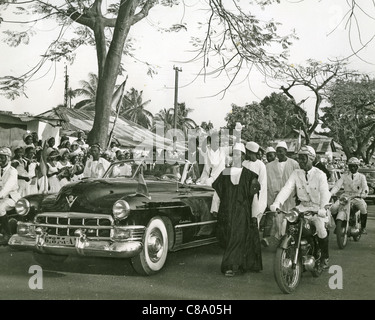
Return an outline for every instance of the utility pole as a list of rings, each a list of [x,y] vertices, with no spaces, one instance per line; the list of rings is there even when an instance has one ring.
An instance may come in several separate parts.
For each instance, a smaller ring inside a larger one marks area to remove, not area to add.
[[[67,67],[65,64],[65,84],[64,101],[64,106],[67,107],[68,107],[68,98],[69,82],[69,77],[67,73]]]
[[[174,105],[174,129],[177,129],[178,108],[178,72],[181,72],[182,70],[183,69],[174,66],[173,68],[175,71],[175,88]]]

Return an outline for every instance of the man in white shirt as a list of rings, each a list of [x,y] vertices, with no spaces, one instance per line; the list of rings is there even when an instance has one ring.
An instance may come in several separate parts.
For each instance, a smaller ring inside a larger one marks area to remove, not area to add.
[[[85,166],[83,173],[83,177],[98,178],[102,178],[104,174],[110,166],[110,162],[105,159],[101,157],[100,158],[101,149],[99,144],[93,144],[90,148],[90,153],[92,157],[92,158],[87,160]]]
[[[318,214],[304,216],[315,225],[322,254],[323,267],[328,269],[328,260],[329,256],[328,249],[328,234],[325,225],[329,220],[325,206],[329,203],[331,195],[329,189],[327,178],[324,172],[312,165],[316,155],[315,150],[310,146],[303,146],[298,153],[298,161],[301,169],[297,169],[293,171],[285,185],[280,191],[274,202],[270,207],[271,211],[277,211],[293,192],[297,192],[297,196],[301,203],[296,207],[299,211],[304,212],[308,211],[317,213]]]
[[[200,184],[204,184],[210,186],[225,168],[226,154],[225,149],[220,146],[220,138],[219,133],[216,132],[206,139],[210,140],[210,145],[208,145],[205,155],[205,165],[201,176],[196,183]]]
[[[367,204],[363,198],[367,197],[369,191],[367,182],[366,178],[364,174],[358,172],[360,162],[358,158],[353,157],[348,160],[348,165],[350,172],[343,174],[339,180],[335,184],[331,190],[331,196],[335,195],[341,188],[343,185],[344,189],[344,194],[350,197],[353,197],[352,201],[355,207],[360,210],[361,228],[361,233],[366,235],[367,213]],[[339,207],[339,200],[337,200],[335,204],[331,208],[331,212],[334,217],[337,215]]]
[[[267,176],[266,167],[264,163],[260,160],[257,157],[260,147],[256,142],[251,141],[246,143],[246,159],[242,165],[246,168],[252,171],[258,175],[258,181],[260,185],[260,189],[259,194],[254,197],[252,204],[252,214],[255,219],[256,217],[259,225],[260,220],[267,206]]]
[[[16,201],[20,198],[18,191],[18,173],[16,169],[11,166],[10,159],[12,155],[11,150],[6,147],[1,147],[0,150],[0,222],[3,233],[0,238],[0,245],[6,245],[8,242],[10,236],[10,232],[8,224],[8,219],[6,215],[6,212],[15,206]]]

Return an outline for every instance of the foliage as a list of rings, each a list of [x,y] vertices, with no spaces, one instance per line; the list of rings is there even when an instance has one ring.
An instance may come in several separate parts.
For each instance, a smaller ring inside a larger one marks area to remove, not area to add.
[[[332,82],[346,77],[350,74],[355,74],[346,70],[346,61],[340,61],[326,63],[310,59],[303,65],[299,65],[281,64],[274,75],[276,79],[282,80],[285,83],[279,88],[283,93],[294,102],[295,108],[295,118],[298,122],[298,125],[304,133],[305,139],[306,139],[305,143],[309,144],[311,134],[317,129],[319,122],[319,114],[322,103],[324,99],[324,89]],[[312,96],[314,110],[312,123],[310,123],[304,104]],[[297,101],[294,96],[295,94],[291,91],[301,88],[307,91],[306,98]]]
[[[197,125],[194,120],[193,120],[187,116],[194,110],[190,108],[187,108],[185,103],[178,103],[178,112],[177,125],[177,129],[181,130],[184,134],[184,137],[187,137],[189,129],[194,129]],[[164,133],[166,133],[170,130],[174,128],[174,108],[170,108],[168,109],[164,108],[158,112],[155,116],[154,121],[154,128],[159,125],[164,125]]]
[[[82,80],[79,82],[81,86],[82,87],[74,90],[73,91],[75,96],[84,96],[88,98],[77,103],[74,107],[76,109],[94,111],[95,109],[96,94],[97,90],[98,82],[98,77],[97,75],[93,73],[89,73],[89,79],[88,81]]]
[[[236,122],[240,122],[243,126],[241,133],[241,139],[248,141],[253,141],[257,142],[260,146],[266,146],[275,136],[277,130],[276,125],[273,121],[272,115],[264,110],[259,103],[254,102],[243,107],[232,104],[232,111],[227,115],[225,119],[227,122],[226,128],[230,130],[234,130]]]
[[[327,89],[326,96],[330,106],[323,108],[324,114],[321,119],[323,120],[322,128],[330,129],[328,135],[342,145],[347,157],[355,156],[363,158],[367,164],[375,150],[375,80],[365,76],[359,77],[349,77],[348,79],[336,81]]]
[[[143,91],[138,92],[138,90],[132,88],[124,95],[122,104],[119,115],[122,116],[126,119],[130,120],[148,129],[152,127],[153,114],[144,108],[149,104],[151,100],[146,100],[148,101],[143,102]]]
[[[290,134],[293,129],[299,129],[299,122],[296,116],[296,112],[295,101],[291,100],[281,93],[272,93],[271,95],[266,97],[260,102],[260,107],[265,110],[263,111],[272,118],[272,120],[276,127],[276,131],[273,139],[284,138]]]
[[[210,120],[209,121],[208,123],[205,121],[202,122],[200,126],[204,131],[209,132],[212,128],[213,130],[214,126]]]
[[[89,142],[99,142],[105,146],[108,135],[109,119],[111,112],[111,100],[118,74],[124,71],[121,58],[124,53],[138,60],[132,45],[132,39],[128,35],[132,26],[146,18],[153,7],[160,6],[170,7],[182,4],[183,11],[191,8],[184,1],[176,0],[120,0],[116,1],[90,0],[39,0],[21,1],[13,0],[0,3],[8,13],[13,12],[18,21],[13,20],[2,14],[1,25],[30,26],[18,34],[16,30],[9,30],[8,35],[9,44],[16,45],[30,40],[33,31],[38,30],[38,23],[47,20],[54,22],[60,29],[56,38],[46,49],[37,65],[17,78],[18,82],[24,84],[21,88],[12,82],[8,87],[4,82],[0,89],[3,93],[10,89],[12,98],[18,96],[13,90],[24,89],[25,85],[40,69],[48,60],[55,64],[63,59],[73,64],[78,48],[85,46],[95,46],[98,63],[98,85],[95,106],[95,117],[93,127],[88,137]],[[197,74],[201,75],[226,73],[230,82],[221,90],[224,94],[243,68],[250,70],[255,67],[266,72],[274,67],[286,57],[293,35],[281,36],[277,33],[278,24],[273,21],[262,21],[249,12],[249,1],[233,1],[209,0],[196,3],[195,7],[206,13],[206,21],[202,21],[200,26],[205,30],[204,39],[192,38],[191,42],[196,50],[196,56],[193,60],[202,60],[202,68]],[[167,31],[183,31],[189,28],[188,24],[179,18],[164,30]],[[278,1],[274,0],[252,0],[250,4],[262,7]],[[147,63],[148,74],[152,76],[156,71]],[[72,30],[73,36],[68,39],[63,38],[68,34],[67,30]],[[21,20],[25,15],[28,20]],[[241,6],[247,6],[245,11]]]

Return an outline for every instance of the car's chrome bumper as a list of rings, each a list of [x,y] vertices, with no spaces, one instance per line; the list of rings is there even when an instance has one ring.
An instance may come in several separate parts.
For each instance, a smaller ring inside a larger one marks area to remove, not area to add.
[[[16,234],[10,238],[8,243],[10,247],[17,249],[29,249],[48,254],[65,255],[75,255],[82,256],[101,257],[124,258],[130,258],[136,256],[142,251],[143,245],[141,241],[124,241],[118,242],[98,240],[81,239],[77,237],[74,246],[69,246],[49,244],[44,243],[40,238],[23,237]]]

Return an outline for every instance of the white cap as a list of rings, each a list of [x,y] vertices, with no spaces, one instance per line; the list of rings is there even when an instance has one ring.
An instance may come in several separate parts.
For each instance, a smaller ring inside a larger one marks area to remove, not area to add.
[[[252,152],[256,153],[258,152],[260,147],[256,142],[250,141],[251,142],[247,142],[246,145],[246,149],[247,149]]]
[[[276,145],[276,149],[280,147],[284,148],[284,149],[288,150],[288,149],[287,145],[285,141],[281,141]]]
[[[235,143],[233,147],[233,151],[237,150],[242,152],[245,153],[246,153],[245,147],[243,143]]]
[[[276,153],[276,150],[272,147],[267,147],[266,150],[265,154],[266,152],[266,154],[269,153]]]

